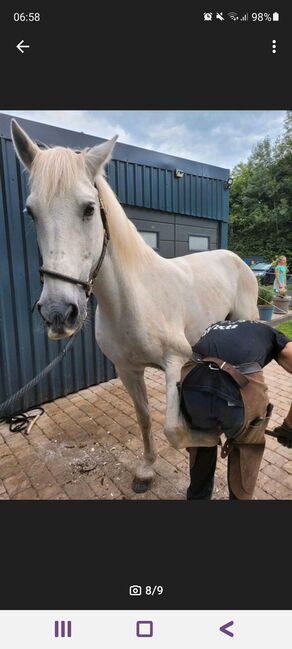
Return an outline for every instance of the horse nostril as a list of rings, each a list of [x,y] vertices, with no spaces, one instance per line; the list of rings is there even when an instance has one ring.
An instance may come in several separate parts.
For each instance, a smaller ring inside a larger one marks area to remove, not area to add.
[[[77,305],[73,304],[70,304],[65,314],[64,320],[68,322],[74,323],[77,318],[78,314],[78,309]]]

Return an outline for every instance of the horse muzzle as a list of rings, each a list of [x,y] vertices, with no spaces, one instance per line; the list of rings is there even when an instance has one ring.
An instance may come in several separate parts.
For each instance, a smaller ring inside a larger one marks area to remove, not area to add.
[[[66,337],[71,336],[80,325],[81,323],[81,318],[79,309],[77,304],[42,304],[39,301],[38,308],[40,313],[48,328],[48,337],[52,339],[60,339]]]

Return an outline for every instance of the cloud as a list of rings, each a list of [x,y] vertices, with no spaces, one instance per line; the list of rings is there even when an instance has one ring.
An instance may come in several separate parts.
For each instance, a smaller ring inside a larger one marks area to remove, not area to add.
[[[231,169],[241,161],[246,161],[256,143],[268,135],[273,142],[281,132],[285,115],[285,111],[146,111],[8,111],[10,114],[76,131],[87,133],[100,137],[111,138],[115,133],[119,133],[119,141],[125,143],[188,159],[216,165]]]
[[[133,144],[131,134],[116,120],[112,121],[102,114],[97,111],[92,112],[88,111],[26,111],[4,111],[19,117],[75,131],[82,132],[104,138],[112,138],[114,134],[119,134],[119,140],[124,143]]]

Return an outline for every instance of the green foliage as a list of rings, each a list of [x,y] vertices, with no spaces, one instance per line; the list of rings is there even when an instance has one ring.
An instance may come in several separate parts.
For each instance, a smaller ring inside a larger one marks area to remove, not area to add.
[[[292,321],[288,321],[288,322],[281,323],[274,328],[278,330],[281,332],[285,335],[292,340]]]
[[[267,306],[267,305],[272,303],[273,299],[273,291],[272,287],[266,286],[259,284],[258,291],[258,305]]]
[[[256,145],[247,163],[240,163],[233,169],[233,183],[230,190],[230,211],[229,248],[241,256],[263,256],[269,261],[277,258],[282,254],[287,257],[287,265],[292,268],[292,146],[292,111],[288,111],[284,125],[283,134],[272,147],[269,137],[261,141]]]

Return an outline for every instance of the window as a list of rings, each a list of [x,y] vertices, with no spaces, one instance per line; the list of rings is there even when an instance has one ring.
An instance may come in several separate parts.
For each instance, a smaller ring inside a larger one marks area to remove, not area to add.
[[[194,251],[201,251],[208,250],[209,248],[209,238],[206,236],[199,236],[189,235],[189,250]]]
[[[158,233],[156,232],[140,231],[140,234],[146,243],[154,249],[158,249]]]

